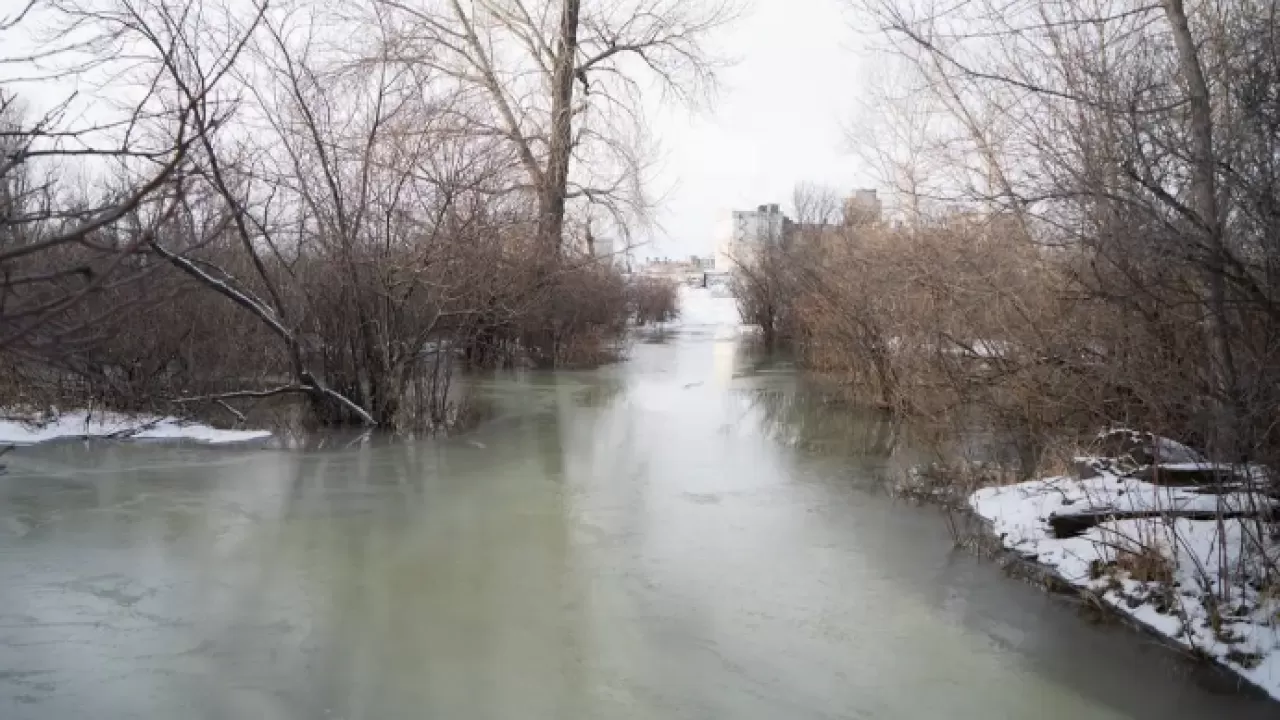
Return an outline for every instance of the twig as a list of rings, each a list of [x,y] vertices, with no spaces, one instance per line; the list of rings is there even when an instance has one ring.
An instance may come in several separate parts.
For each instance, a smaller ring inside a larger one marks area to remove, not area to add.
[[[236,417],[237,421],[241,424],[246,423],[246,418],[244,414],[236,409],[224,400],[218,398],[215,402]]]
[[[292,384],[263,390],[244,390],[208,395],[173,399],[172,403],[181,404],[199,402],[220,402],[230,399],[248,398],[259,399],[285,394],[296,393],[307,393],[315,391],[312,387],[296,384]]]

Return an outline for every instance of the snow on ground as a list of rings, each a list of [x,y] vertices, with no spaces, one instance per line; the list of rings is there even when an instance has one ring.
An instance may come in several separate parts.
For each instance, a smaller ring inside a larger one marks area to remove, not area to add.
[[[171,417],[102,412],[73,411],[60,413],[49,419],[0,411],[0,444],[26,445],[66,438],[99,437],[125,437],[133,439],[184,439],[213,444],[242,442],[270,437],[272,432],[261,430],[224,430]]]
[[[1121,427],[1100,431],[1095,439],[1100,445],[1121,445],[1116,449],[1122,452],[1130,452],[1134,449],[1140,449],[1141,454],[1149,454],[1152,461],[1168,467],[1172,464],[1183,465],[1193,464],[1206,466],[1199,469],[1209,469],[1207,460],[1202,454],[1186,445],[1167,437]]]
[[[1155,461],[1164,464],[1203,464],[1207,461],[1202,455],[1193,449],[1183,444],[1168,438],[1160,436],[1153,436],[1155,443]]]
[[[1214,511],[1220,508],[1230,511],[1250,510],[1258,503],[1270,506],[1273,502],[1268,497],[1252,496],[1244,491],[1213,494],[1197,492],[1195,488],[1160,486],[1134,478],[1104,473],[1096,477],[1081,480],[1070,477],[1049,478],[1006,487],[986,488],[975,493],[972,503],[983,502],[983,507],[998,512],[1007,519],[1022,523],[1027,528],[1020,532],[1038,532],[1043,518],[1051,515],[1110,510],[1121,512]]]
[[[1105,474],[1084,481],[1064,476],[978,490],[970,498],[970,506],[988,522],[1005,547],[1055,572],[1069,583],[1092,592],[1117,611],[1127,615],[1183,647],[1204,652],[1280,699],[1280,592],[1275,588],[1259,591],[1263,564],[1280,562],[1280,544],[1264,536],[1259,540],[1256,526],[1249,520],[1202,521],[1164,517],[1114,520],[1100,524],[1076,538],[1054,538],[1047,520],[1051,515],[1096,510],[1214,509],[1219,498],[1180,488],[1159,487],[1134,479]],[[1139,559],[1155,552],[1170,562],[1160,567],[1172,574],[1172,583],[1149,580]],[[1238,507],[1251,500],[1238,493],[1221,498],[1227,507]]]

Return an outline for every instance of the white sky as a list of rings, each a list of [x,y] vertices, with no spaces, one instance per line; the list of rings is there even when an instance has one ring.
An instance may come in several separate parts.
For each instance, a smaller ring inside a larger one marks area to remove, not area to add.
[[[807,181],[830,185],[847,192],[856,187],[873,187],[875,182],[849,148],[843,129],[855,112],[865,80],[859,34],[853,29],[843,0],[755,0],[745,16],[718,34],[728,54],[739,62],[721,73],[721,91],[715,104],[691,116],[684,108],[668,108],[654,116],[651,129],[660,146],[661,160],[652,191],[659,196],[658,224],[649,244],[636,250],[637,258],[712,253],[718,224],[727,223],[730,211],[773,202],[788,207],[795,184]]]

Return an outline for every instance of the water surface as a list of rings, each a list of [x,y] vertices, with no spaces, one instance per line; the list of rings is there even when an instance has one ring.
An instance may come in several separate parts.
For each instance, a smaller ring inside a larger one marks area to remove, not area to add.
[[[0,718],[383,718],[570,719],[1047,718],[1275,718],[1275,706],[1212,692],[1136,635],[1086,623],[1072,609],[956,550],[936,511],[892,503],[870,481],[888,463],[895,433],[881,419],[809,402],[790,368],[753,359],[738,345],[729,302],[695,294],[687,322],[660,342],[637,342],[629,362],[597,371],[496,377],[478,384],[496,416],[473,433],[441,441],[330,438],[306,450],[77,442],[28,448],[7,456],[11,472],[0,479]]]

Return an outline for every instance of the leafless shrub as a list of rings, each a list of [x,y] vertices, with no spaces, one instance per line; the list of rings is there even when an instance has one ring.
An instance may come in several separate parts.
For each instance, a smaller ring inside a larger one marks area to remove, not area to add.
[[[793,339],[795,333],[793,304],[799,290],[798,271],[807,266],[806,257],[780,242],[761,244],[742,253],[740,257],[734,257],[730,287],[737,301],[740,316],[744,322],[759,328],[763,345],[769,351]]]
[[[679,288],[674,282],[659,278],[642,277],[632,281],[628,288],[631,312],[637,324],[642,325],[665,323],[675,319],[679,312]]]
[[[727,3],[688,4],[654,0],[582,8],[576,0],[472,6],[382,2],[225,5],[191,0],[75,0],[40,7],[52,30],[29,55],[2,58],[10,65],[97,81],[103,107],[126,106],[122,116],[84,127],[65,121],[63,106],[28,119],[7,86],[0,89],[0,359],[11,371],[0,404],[100,404],[121,409],[215,410],[240,417],[246,403],[300,397],[315,421],[397,427],[447,425],[459,412],[452,379],[456,368],[528,361],[556,365],[598,362],[615,356],[630,313],[622,275],[595,257],[590,224],[604,217],[624,240],[630,223],[644,218],[643,128],[638,75],[652,72],[667,90],[692,101],[711,83],[716,62],[701,51],[700,40],[734,13]],[[0,18],[0,36],[13,31],[28,13]],[[334,27],[359,27],[361,32],[319,42]]]
[[[1056,414],[1127,422],[1183,439],[1226,461],[1277,460],[1280,443],[1273,417],[1277,401],[1275,266],[1277,149],[1275,92],[1280,72],[1272,46],[1277,18],[1270,8],[1249,3],[1218,6],[1174,0],[1142,6],[1102,2],[1057,4],[980,2],[957,5],[873,0],[854,3],[883,31],[897,66],[917,92],[893,100],[901,143],[885,150],[905,196],[901,218],[912,231],[939,221],[948,205],[979,219],[1001,219],[1000,233],[1034,250],[1033,265],[989,266],[1000,293],[1012,281],[1008,268],[1047,270],[1049,277],[1037,304],[1017,292],[993,305],[1010,322],[976,329],[1009,344],[1009,359],[983,360],[988,369],[1045,392],[1023,396]],[[946,291],[947,305],[964,305],[956,289]],[[922,212],[921,193],[932,199],[933,214]]]
[[[574,264],[564,264],[549,282],[543,300],[516,321],[520,334],[532,360],[542,365],[565,367],[592,365],[617,359],[629,314],[625,282],[620,272],[609,266],[588,259]]]

